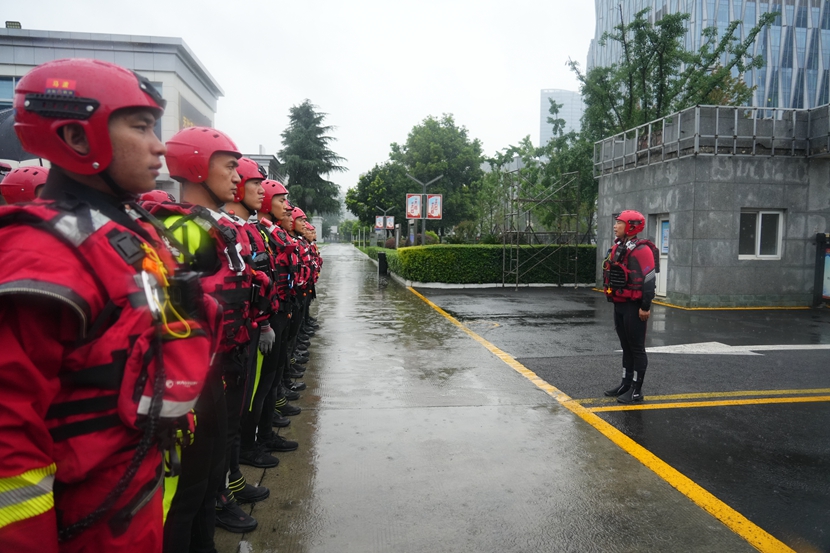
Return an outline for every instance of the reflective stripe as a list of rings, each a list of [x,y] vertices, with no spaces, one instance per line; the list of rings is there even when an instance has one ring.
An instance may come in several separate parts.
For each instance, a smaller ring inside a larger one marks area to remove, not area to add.
[[[0,529],[14,522],[35,517],[54,508],[53,484],[56,466],[53,462],[50,466],[31,470],[17,476],[5,478],[0,478]]]
[[[260,382],[264,357],[263,353],[262,353],[257,346],[256,351],[257,358],[255,378],[251,393],[251,399],[248,411],[251,412],[253,411],[253,406],[256,393]]]
[[[94,232],[98,230],[108,223],[111,220],[97,210],[90,208],[90,220],[92,228],[87,228],[88,232],[81,230],[78,218],[72,214],[65,214],[58,219],[54,226],[64,237],[77,247],[81,244]]]
[[[178,487],[179,479],[179,475],[174,476],[165,476],[163,483],[164,490],[163,493],[163,523],[166,523],[167,516]],[[164,451],[164,460],[165,466],[169,466],[170,462],[170,451]],[[181,445],[177,442],[174,446],[180,460],[181,458]]]
[[[177,418],[185,415],[196,405],[197,397],[195,399],[183,402],[179,401],[163,400],[160,417],[167,418]],[[142,396],[139,402],[137,413],[140,415],[148,415],[152,398],[149,396]]]

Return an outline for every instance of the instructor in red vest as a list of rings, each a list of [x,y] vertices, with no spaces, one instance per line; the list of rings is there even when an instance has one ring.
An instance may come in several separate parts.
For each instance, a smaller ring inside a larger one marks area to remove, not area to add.
[[[655,294],[656,271],[656,248],[649,240],[637,238],[645,227],[645,217],[635,210],[626,210],[617,215],[614,227],[615,241],[604,262],[604,290],[609,301],[614,302],[614,322],[623,352],[623,374],[621,383],[615,388],[605,391],[605,396],[614,397],[622,404],[643,401],[642,385],[648,362],[645,346],[646,331],[652,302]]]

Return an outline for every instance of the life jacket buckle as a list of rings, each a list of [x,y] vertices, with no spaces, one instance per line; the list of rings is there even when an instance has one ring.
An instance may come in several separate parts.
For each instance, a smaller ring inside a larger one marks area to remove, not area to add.
[[[150,312],[154,321],[158,322],[161,318],[161,308],[162,304],[159,289],[158,282],[155,276],[143,269],[140,274],[141,286],[145,294]]]

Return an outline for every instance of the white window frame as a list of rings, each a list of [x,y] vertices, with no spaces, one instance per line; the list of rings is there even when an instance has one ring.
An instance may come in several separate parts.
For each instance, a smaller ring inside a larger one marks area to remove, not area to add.
[[[755,249],[755,254],[739,254],[739,260],[779,260],[782,258],[783,240],[784,220],[785,214],[785,210],[763,209],[741,209],[740,214],[756,214]],[[760,255],[761,241],[761,226],[763,215],[769,215],[771,214],[778,215],[777,247],[776,249],[778,253],[774,255]],[[739,241],[740,239],[740,225],[739,227]]]

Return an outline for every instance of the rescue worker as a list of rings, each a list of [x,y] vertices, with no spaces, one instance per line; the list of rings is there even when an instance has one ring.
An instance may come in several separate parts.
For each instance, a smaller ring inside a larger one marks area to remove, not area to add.
[[[311,256],[313,261],[313,273],[310,285],[311,289],[310,294],[309,301],[304,320],[304,331],[308,336],[313,336],[316,331],[315,325],[311,323],[310,304],[317,298],[316,289],[316,285],[322,268],[323,260],[316,242],[317,238],[316,228],[308,222],[306,224],[306,238],[309,243]]]
[[[288,236],[292,238],[297,247],[298,257],[298,268],[295,286],[296,301],[289,330],[289,364],[283,376],[283,388],[290,388],[293,378],[301,378],[304,374],[303,364],[307,363],[309,359],[306,351],[305,355],[297,351],[298,337],[304,321],[304,316],[308,299],[309,282],[312,272],[310,253],[307,243],[301,235],[305,228],[306,215],[299,207],[294,207],[282,223],[287,224]],[[288,404],[284,407],[277,405],[276,411],[284,416],[293,416],[302,412],[299,407]]]
[[[252,249],[252,264],[256,270],[267,273],[272,282],[257,320],[260,333],[258,351],[252,351],[248,361],[252,364],[253,385],[248,386],[249,393],[245,398],[240,428],[239,438],[234,444],[236,451],[231,460],[229,479],[229,489],[234,492],[245,484],[245,480],[239,468],[239,463],[261,468],[274,468],[280,461],[256,443],[256,431],[265,399],[272,385],[277,366],[273,363],[264,361],[274,346],[276,334],[270,323],[271,316],[279,311],[279,297],[275,286],[276,258],[265,237],[260,233],[258,211],[262,208],[265,192],[262,184],[265,176],[265,171],[252,160],[242,157],[238,171],[241,181],[233,202],[227,208],[235,215],[237,224],[248,236]],[[272,432],[269,425],[263,432]]]
[[[237,434],[242,400],[237,400],[247,381],[247,358],[253,327],[251,303],[255,276],[250,264],[250,243],[222,207],[233,200],[240,181],[237,171],[241,154],[233,141],[222,132],[211,128],[192,127],[181,130],[168,141],[166,159],[170,175],[181,183],[181,204],[161,203],[150,209],[183,245],[189,266],[200,275],[204,290],[216,297],[223,309],[221,341],[202,397],[196,407],[197,424],[194,443],[182,451],[182,473],[165,522],[165,552],[214,552],[214,528],[217,524],[232,532],[248,532],[256,528],[257,521],[240,508],[236,496],[227,489],[229,445]],[[246,484],[245,494],[238,494],[249,501],[264,499],[271,492]],[[228,396],[239,409],[239,414],[229,414]]]
[[[636,236],[645,229],[645,219],[641,212],[626,210],[617,215],[614,227],[615,241],[604,262],[604,290],[609,301],[614,303],[614,322],[623,352],[622,360],[623,374],[621,384],[605,392],[605,396],[616,397],[619,403],[630,403],[643,401],[642,387],[648,362],[645,346],[646,330],[655,289],[658,255],[653,242]]]
[[[19,167],[13,170],[4,177],[0,183],[0,194],[7,203],[10,204],[33,201],[37,197],[38,197],[43,186],[46,182],[49,171],[47,168],[36,166]]]
[[[199,288],[176,284],[175,263],[152,221],[131,200],[154,187],[166,149],[153,132],[166,104],[148,80],[122,67],[98,60],[64,59],[39,65],[20,79],[14,94],[15,130],[25,150],[52,162],[52,168],[38,200],[0,209],[0,491],[0,551],[75,552],[162,551],[162,457],[159,446],[176,431],[172,417],[186,414],[195,403],[211,353],[210,326],[198,324],[199,311],[210,308]],[[174,305],[174,285],[195,303]]]
[[[285,439],[272,431],[274,405],[271,400],[263,418],[263,410],[272,389],[284,355],[282,344],[284,331],[288,324],[288,309],[290,304],[285,279],[290,270],[290,262],[278,237],[269,236],[268,228],[258,220],[260,210],[268,211],[274,197],[274,192],[287,192],[280,183],[262,179],[264,171],[253,162],[243,163],[246,158],[241,158],[239,173],[245,183],[245,195],[238,205],[232,204],[233,208],[249,215],[246,231],[250,234],[252,244],[256,243],[256,248],[267,255],[274,286],[272,308],[266,325],[261,322],[260,327],[268,327],[274,332],[273,339],[267,346],[260,342],[259,354],[254,359],[259,361],[258,383],[254,394],[243,416],[241,430],[240,463],[260,468],[272,468],[280,461],[270,453],[292,451],[298,448],[298,443]],[[235,476],[232,468],[230,479],[232,490]],[[276,343],[278,333],[280,343]],[[240,472],[237,477],[243,478]]]
[[[260,223],[276,255],[277,274],[276,287],[280,300],[280,309],[272,319],[272,327],[276,330],[277,340],[267,362],[276,364],[276,371],[270,393],[265,399],[261,416],[259,420],[257,442],[265,451],[289,451],[297,449],[297,443],[285,440],[269,430],[273,427],[281,428],[290,425],[289,417],[300,413],[300,409],[288,403],[286,392],[298,393],[306,387],[304,383],[292,383],[291,389],[287,391],[283,384],[283,378],[290,365],[289,354],[289,341],[290,325],[296,305],[296,284],[299,259],[296,252],[296,244],[286,229],[290,222],[292,209],[287,199],[288,191],[280,182],[266,179],[263,184],[266,194],[263,200],[263,216]]]

